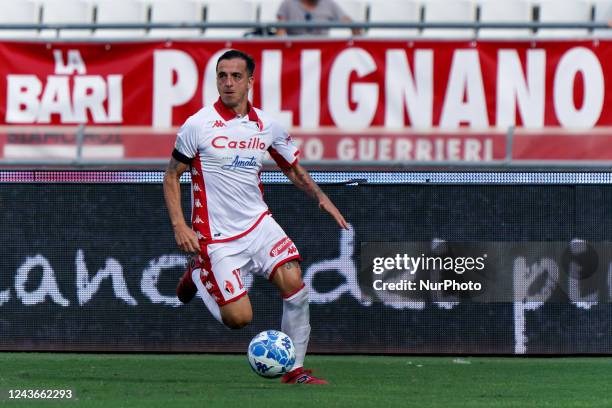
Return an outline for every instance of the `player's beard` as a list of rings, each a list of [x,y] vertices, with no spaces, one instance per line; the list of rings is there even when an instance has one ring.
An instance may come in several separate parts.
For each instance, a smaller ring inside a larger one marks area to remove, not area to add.
[[[222,101],[227,107],[232,109],[240,107],[245,100],[246,98],[246,94],[240,96],[235,93],[231,95],[222,95],[221,98]]]

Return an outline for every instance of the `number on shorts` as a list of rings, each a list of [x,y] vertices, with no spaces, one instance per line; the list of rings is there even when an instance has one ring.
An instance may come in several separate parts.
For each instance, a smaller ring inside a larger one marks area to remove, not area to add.
[[[243,285],[240,276],[240,269],[236,269],[232,271],[238,283],[239,287],[239,289],[243,289],[244,286]]]

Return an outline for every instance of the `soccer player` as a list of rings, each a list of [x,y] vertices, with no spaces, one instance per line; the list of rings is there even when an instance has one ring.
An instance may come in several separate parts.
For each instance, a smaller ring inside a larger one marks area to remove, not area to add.
[[[317,200],[320,208],[330,214],[341,228],[348,229],[348,224],[339,211],[298,162],[298,151],[285,130],[273,119],[262,111],[253,107],[246,96],[253,85],[255,65],[251,57],[239,50],[229,50],[217,60],[216,77],[220,99],[212,106],[204,107],[188,119],[178,132],[176,143],[163,182],[166,203],[178,246],[184,251],[194,254],[177,287],[177,296],[184,303],[191,301],[199,291],[207,307],[217,320],[232,329],[240,329],[252,321],[252,307],[242,280],[242,274],[252,273],[265,277],[277,287],[283,299],[283,310],[281,330],[291,337],[296,347],[296,360],[293,370],[282,377],[284,383],[326,384],[325,380],[313,376],[311,370],[304,370],[303,365],[310,333],[308,293],[301,276],[300,256],[294,244],[272,217],[263,199],[260,173],[264,156],[267,151],[289,179],[298,187]],[[187,225],[181,207],[179,178],[187,170],[191,170],[192,188],[192,205],[191,228]]]

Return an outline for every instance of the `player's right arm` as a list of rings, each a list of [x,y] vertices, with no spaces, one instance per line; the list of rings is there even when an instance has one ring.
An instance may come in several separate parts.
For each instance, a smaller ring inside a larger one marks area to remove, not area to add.
[[[299,164],[298,159],[299,151],[293,143],[288,133],[277,122],[272,122],[269,128],[273,136],[273,140],[268,150],[271,156],[287,177],[294,185],[318,201],[320,209],[329,213],[335,220],[340,227],[349,230],[349,225],[335,205],[313,180],[306,170]]]
[[[183,173],[189,169],[189,165],[178,161],[172,156],[164,175],[163,186],[164,196],[169,215],[174,232],[177,244],[182,251],[193,253],[200,253],[199,243],[196,234],[186,223],[182,209],[181,203],[180,182],[180,178]]]

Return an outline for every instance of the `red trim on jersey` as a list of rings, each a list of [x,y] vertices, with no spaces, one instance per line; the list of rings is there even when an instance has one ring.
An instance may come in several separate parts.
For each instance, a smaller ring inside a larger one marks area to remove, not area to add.
[[[236,118],[237,114],[231,109],[226,106],[222,101],[220,97],[214,104],[214,107],[218,114],[226,121],[232,120],[232,119]]]
[[[246,235],[252,231],[262,220],[266,215],[271,214],[270,211],[267,210],[261,214],[254,224],[245,231],[237,235],[223,239],[215,240],[208,241],[207,244],[211,244],[222,243],[232,241],[240,238]]]
[[[257,123],[259,131],[262,131],[264,127],[263,123],[259,117],[258,116],[255,110],[250,103],[249,101],[248,103],[248,117],[250,121],[253,121]]]
[[[271,281],[278,268],[286,263],[298,259],[296,260],[302,261],[301,257],[299,254],[284,259],[278,262],[273,268],[268,279],[269,280]]]
[[[296,150],[296,152],[294,154],[295,159],[294,160],[291,164],[291,167],[295,166],[299,161],[299,157],[301,153],[299,150]]]
[[[237,116],[236,112],[231,109],[224,104],[220,98],[214,103],[214,107],[217,112],[225,121],[229,121],[236,118]],[[251,121],[257,122],[259,130],[263,130],[263,124],[252,105],[248,100],[247,103],[248,119]]]
[[[305,283],[302,283],[301,287],[294,291],[286,295],[282,295],[282,297],[285,301],[286,300],[294,296],[299,293],[299,292],[305,288]]]
[[[191,163],[192,170],[192,191],[193,197],[192,220],[192,227],[196,232],[200,232],[203,238],[199,238],[201,248],[211,237],[210,223],[206,197],[206,190],[200,156],[198,152]],[[202,222],[195,223],[195,221],[198,217]],[[196,202],[199,202],[200,207],[196,207]],[[198,191],[195,190],[196,183],[198,186]],[[198,174],[193,174],[194,169]]]
[[[297,158],[291,163],[290,163],[275,149],[271,146],[268,149],[269,154],[276,163],[278,167],[284,170],[290,169],[292,167],[297,163],[298,163],[298,159],[299,151],[298,151],[293,155]]]

